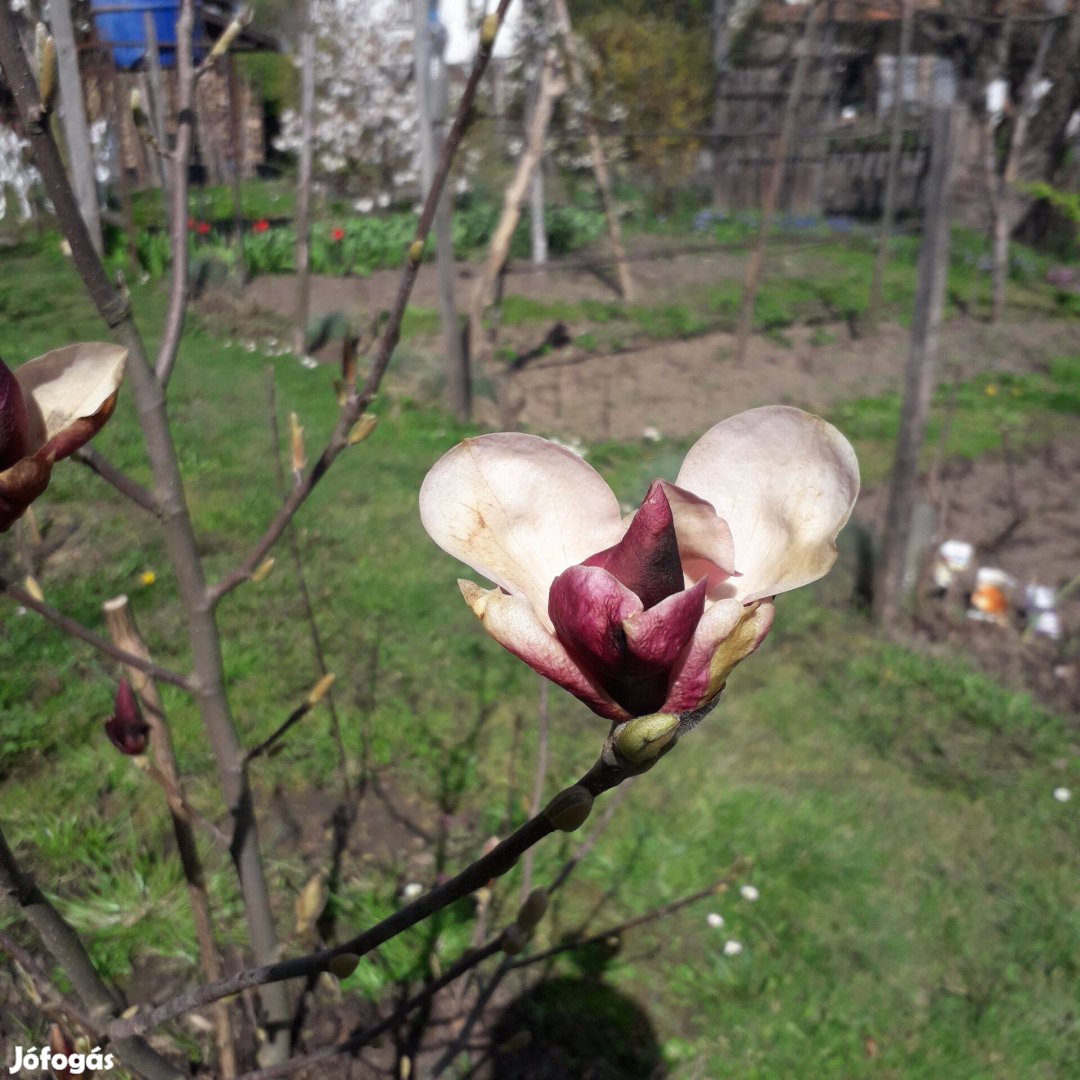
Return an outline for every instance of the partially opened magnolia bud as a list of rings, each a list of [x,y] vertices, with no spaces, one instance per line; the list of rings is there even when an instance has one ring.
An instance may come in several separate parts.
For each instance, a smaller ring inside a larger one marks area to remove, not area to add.
[[[309,694],[306,700],[306,704],[312,707],[319,703],[328,691],[336,679],[336,675],[332,673],[326,673],[319,681]]]
[[[548,900],[547,890],[541,887],[532,890],[521,906],[515,920],[517,926],[525,933],[530,933],[539,923],[547,910]]]
[[[671,746],[676,738],[680,720],[676,714],[658,713],[635,718],[616,728],[613,739],[613,746],[618,757],[630,764],[639,766],[655,761]]]
[[[26,591],[33,599],[40,603],[44,602],[44,594],[39,582],[33,575],[27,575],[24,582]]]
[[[328,969],[338,980],[343,980],[352,975],[359,965],[359,956],[349,953],[335,955],[328,963]]]
[[[133,756],[144,754],[147,746],[149,727],[143,718],[138,702],[130,685],[125,678],[120,680],[116,696],[113,715],[105,724],[106,733],[113,744],[123,753]]]
[[[570,832],[579,828],[590,815],[594,800],[592,794],[582,785],[575,785],[558,793],[545,808],[544,815],[553,828],[561,831]]]

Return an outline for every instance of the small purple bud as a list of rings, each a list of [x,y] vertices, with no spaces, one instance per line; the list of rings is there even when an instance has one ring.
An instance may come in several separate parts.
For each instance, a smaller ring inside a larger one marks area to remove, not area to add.
[[[149,727],[144,720],[134,692],[126,679],[121,679],[117,692],[113,715],[105,724],[106,733],[114,745],[123,753],[134,756],[144,754],[148,743]]]

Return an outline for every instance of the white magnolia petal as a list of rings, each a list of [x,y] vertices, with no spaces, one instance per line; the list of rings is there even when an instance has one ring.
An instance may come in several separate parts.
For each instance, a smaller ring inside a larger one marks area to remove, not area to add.
[[[426,531],[440,547],[514,595],[526,598],[547,627],[548,587],[559,572],[618,542],[624,530],[617,500],[603,479],[580,457],[542,438],[518,433],[498,433],[465,440],[437,462],[426,476],[420,492],[420,514]]]
[[[27,403],[30,424],[28,453],[32,453],[77,420],[93,417],[120,387],[128,349],[109,343],[91,342],[69,345],[49,352],[19,367],[15,373]]]
[[[709,501],[733,533],[737,577],[721,586],[721,593],[748,602],[799,587],[824,575],[836,559],[836,536],[847,521],[859,489],[858,464],[852,447],[838,430],[817,416],[786,406],[770,406],[744,412],[719,423],[703,435],[687,454],[677,480],[678,485]]]

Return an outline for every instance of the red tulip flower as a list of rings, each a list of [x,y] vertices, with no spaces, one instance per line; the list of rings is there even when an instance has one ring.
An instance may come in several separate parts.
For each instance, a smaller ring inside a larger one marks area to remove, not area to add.
[[[859,487],[858,465],[850,444],[832,425],[799,409],[778,406],[750,410],[715,425],[688,451],[675,484],[655,480],[639,509],[625,520],[608,485],[585,461],[558,445],[530,435],[504,432],[467,440],[447,453],[430,471],[419,494],[422,522],[436,544],[499,586],[489,591],[466,579],[458,582],[464,597],[491,636],[542,675],[570,691],[599,715],[618,722],[653,713],[684,714],[707,706],[720,694],[733,667],[757,648],[772,625],[774,596],[824,576],[836,558],[835,538],[848,519]]]
[[[336,243],[343,241],[346,235],[345,230],[339,227],[335,227],[331,233],[331,239]]]
[[[270,222],[266,219],[261,219],[253,223],[252,229],[254,233],[262,234],[270,230]]]
[[[211,231],[211,225],[207,222],[199,222],[197,225],[197,233],[202,236],[208,235]]]
[[[7,530],[48,486],[54,463],[71,455],[99,431],[114,411],[128,350],[107,343],[82,343],[54,350],[17,368],[13,373],[0,359],[0,532]]]

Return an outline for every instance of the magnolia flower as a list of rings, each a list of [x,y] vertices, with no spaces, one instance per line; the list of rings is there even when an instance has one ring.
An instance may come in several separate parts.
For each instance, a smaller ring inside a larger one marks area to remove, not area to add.
[[[113,413],[128,351],[124,348],[105,343],[82,343],[57,349],[20,366],[14,373],[0,360],[0,531],[6,530],[47,487],[54,463],[71,455],[97,433]]]
[[[792,407],[766,407],[739,414],[712,427],[688,452],[675,484],[654,480],[639,510],[624,521],[616,498],[601,477],[581,458],[541,437],[505,432],[467,440],[448,452],[428,473],[419,495],[423,526],[438,545],[497,585],[489,591],[466,579],[458,583],[468,604],[497,641],[544,676],[570,691],[600,715],[617,722],[654,712],[685,713],[709,704],[721,691],[733,667],[758,647],[772,625],[774,596],[820,578],[836,560],[835,538],[848,518],[860,484],[855,454],[846,439],[827,422]]]

